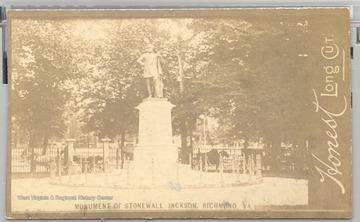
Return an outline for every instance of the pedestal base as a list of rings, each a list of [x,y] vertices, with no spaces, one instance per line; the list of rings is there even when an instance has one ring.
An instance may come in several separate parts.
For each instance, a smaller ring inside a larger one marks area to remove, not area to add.
[[[155,185],[160,184],[166,184],[175,181],[176,175],[176,163],[178,156],[177,148],[173,144],[172,132],[171,109],[175,106],[166,100],[168,99],[151,99],[151,98],[143,101],[137,108],[139,111],[139,141],[137,146],[134,151],[134,160],[130,165],[130,182],[133,184],[151,184]]]
[[[176,178],[176,163],[178,156],[176,147],[172,145],[167,146],[149,147],[137,147],[134,151],[134,159],[132,163],[130,163],[130,183],[135,184],[150,185],[148,184],[157,185],[163,185],[175,182]]]

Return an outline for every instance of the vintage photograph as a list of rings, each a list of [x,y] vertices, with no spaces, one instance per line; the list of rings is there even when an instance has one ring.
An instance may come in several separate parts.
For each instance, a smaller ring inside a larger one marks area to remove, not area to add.
[[[9,118],[7,215],[12,218],[158,217],[261,217],[272,211],[299,212],[316,210],[311,204],[311,174],[316,184],[330,184],[339,195],[351,194],[351,181],[345,181],[343,176],[350,175],[351,164],[340,161],[350,155],[351,137],[349,66],[347,13],[344,9],[301,10],[289,9],[208,10],[182,10],[102,10],[14,11],[9,13]],[[338,22],[333,25],[321,26],[330,16]],[[351,212],[351,199],[341,204]]]

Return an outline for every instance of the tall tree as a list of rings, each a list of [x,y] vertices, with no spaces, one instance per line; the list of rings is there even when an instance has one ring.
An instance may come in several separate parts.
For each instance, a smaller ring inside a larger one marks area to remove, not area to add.
[[[65,124],[63,119],[63,115],[69,96],[69,86],[66,84],[69,79],[73,78],[73,67],[68,64],[73,64],[73,60],[72,53],[67,49],[71,49],[71,44],[68,34],[69,25],[45,20],[14,20],[12,24],[14,29],[12,53],[13,67],[12,65],[11,88],[10,95],[12,126],[17,126],[28,134],[28,141],[31,154],[31,172],[34,172],[34,149],[37,144],[43,144],[43,149],[42,153],[45,154],[49,138],[54,137],[62,137],[65,129]]]

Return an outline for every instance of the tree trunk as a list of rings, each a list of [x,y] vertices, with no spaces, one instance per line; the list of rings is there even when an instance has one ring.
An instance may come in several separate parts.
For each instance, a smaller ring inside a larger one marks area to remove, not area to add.
[[[193,146],[193,130],[194,129],[190,128],[189,133],[190,140],[189,149],[191,149],[192,152]]]
[[[46,155],[47,148],[49,139],[49,136],[47,135],[46,134],[43,138],[43,142],[42,155]]]
[[[181,124],[180,128],[181,142],[181,147],[182,149],[186,149],[187,147],[187,136],[188,138],[186,126],[185,122],[181,122],[180,124]]]
[[[30,159],[30,173],[34,173],[36,172],[35,157],[35,133],[30,133],[29,143]]]
[[[182,93],[184,89],[183,80],[183,71],[182,58],[179,52],[178,56],[178,60],[179,72],[179,78],[178,76],[179,80],[178,78],[179,82],[179,89],[180,93]]]
[[[123,169],[125,160],[124,143],[125,145],[125,130],[122,130],[121,135],[120,147],[121,153],[121,164],[120,168]]]
[[[186,124],[184,119],[180,120],[180,125],[179,129],[181,138],[181,152],[180,150],[181,156],[180,154],[181,161],[184,165],[185,164],[189,162],[188,158],[189,152],[188,153],[187,138],[188,136]]]
[[[189,130],[190,143],[188,149],[187,149],[188,151],[186,156],[187,158],[186,164],[187,163],[192,164],[193,163],[190,163],[189,154],[192,156],[193,156],[193,130],[192,126]],[[191,168],[191,170],[193,166],[191,164]]]
[[[272,140],[272,149],[271,154],[272,152],[271,159],[271,170],[275,173],[279,173],[280,171],[282,153],[281,140],[280,136],[275,134],[274,133]]]
[[[245,158],[247,161],[248,154],[249,156],[249,151],[248,147],[249,145],[249,141],[248,136],[245,136],[244,139],[244,152]]]

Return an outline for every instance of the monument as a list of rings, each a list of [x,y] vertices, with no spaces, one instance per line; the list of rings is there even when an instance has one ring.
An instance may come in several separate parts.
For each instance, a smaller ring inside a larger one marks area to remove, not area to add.
[[[142,184],[165,185],[175,180],[176,168],[178,155],[177,148],[173,143],[172,130],[171,111],[174,106],[165,98],[163,98],[162,70],[161,63],[163,61],[160,55],[154,52],[154,47],[149,45],[146,52],[136,61],[145,67],[143,75],[147,89],[148,97],[135,108],[139,110],[139,121],[138,144],[134,151],[134,159],[130,166],[131,173],[131,183],[136,184]]]
[[[93,156],[90,163],[86,158],[82,163],[81,157],[77,169],[83,174],[76,181],[72,179],[73,172],[75,168],[70,163],[68,172],[64,175],[61,170],[56,173],[56,165],[60,169],[62,161],[58,158],[57,165],[54,158],[52,161],[50,183],[53,184],[71,186],[89,186],[134,189],[171,189],[176,190],[183,189],[204,188],[212,188],[253,185],[262,182],[261,165],[261,157],[252,155],[248,156],[233,156],[231,160],[231,167],[226,169],[221,155],[218,150],[202,153],[196,158],[197,168],[193,164],[180,164],[178,160],[178,148],[173,144],[172,125],[172,117],[171,113],[172,109],[175,105],[171,104],[166,98],[163,98],[162,67],[163,61],[160,54],[156,53],[153,46],[149,45],[145,53],[138,58],[137,62],[143,66],[144,71],[143,75],[147,91],[146,96],[136,108],[139,112],[138,144],[135,147],[133,161],[126,160],[123,169],[117,170],[110,169],[109,164],[111,159],[109,155],[110,147],[110,139],[106,138],[102,139],[103,145],[103,169],[100,173],[96,171],[95,155]],[[218,164],[214,172],[207,171],[210,164],[217,165],[209,161],[209,156],[211,152],[215,152],[218,157]],[[68,155],[71,160],[75,154],[74,145],[75,140],[69,139],[68,144],[69,150]]]
[[[148,45],[145,53],[144,53],[138,58],[137,63],[138,63],[143,66],[143,77],[145,81],[148,97],[149,98],[153,97],[162,98],[163,96],[162,70],[162,65],[160,64],[164,63],[164,61],[160,54],[156,53],[153,45]]]

